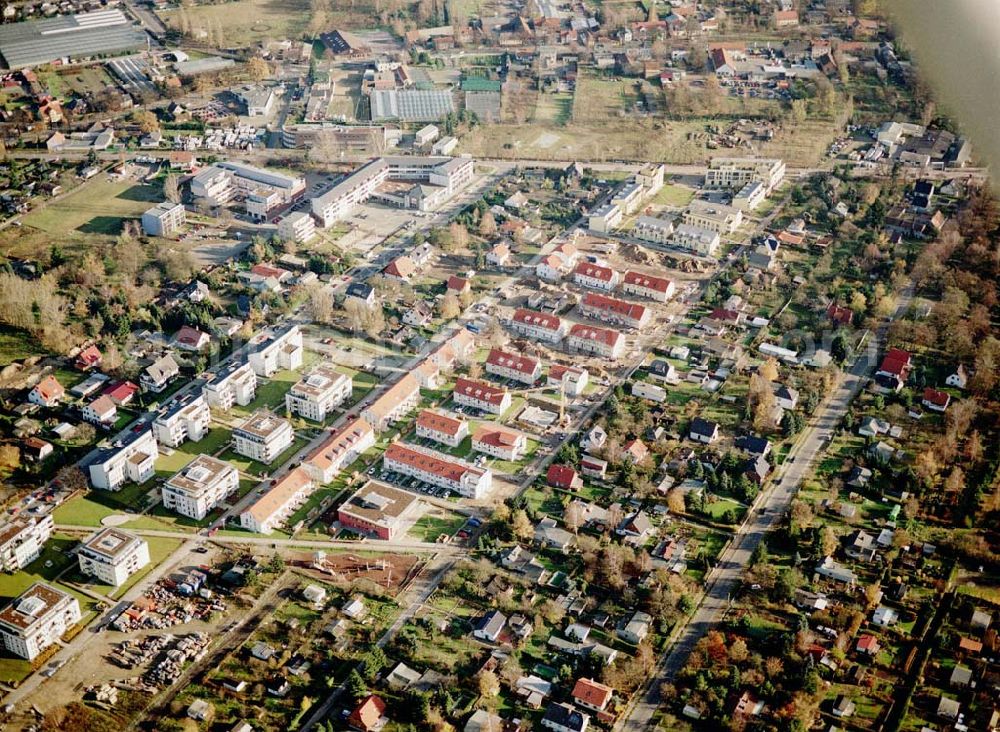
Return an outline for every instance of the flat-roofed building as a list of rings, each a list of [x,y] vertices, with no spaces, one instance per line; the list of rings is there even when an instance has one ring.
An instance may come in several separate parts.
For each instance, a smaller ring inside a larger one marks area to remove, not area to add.
[[[486,454],[507,461],[517,461],[524,453],[527,446],[527,439],[523,433],[492,423],[483,423],[476,429],[472,439],[472,447],[474,451]]]
[[[255,374],[262,377],[270,377],[279,370],[294,370],[301,367],[303,356],[303,337],[298,325],[293,325],[279,330],[266,336],[252,346],[248,355],[248,361]]]
[[[39,557],[44,546],[50,537],[53,529],[53,519],[51,514],[34,517],[19,516],[13,519],[0,528],[0,566],[5,572],[14,573],[24,568]]]
[[[228,496],[235,492],[239,486],[239,474],[235,467],[224,461],[211,456],[202,454],[195,458],[166,482],[162,489],[163,507],[199,521],[203,519]]]
[[[183,204],[164,201],[144,212],[141,218],[141,224],[144,232],[150,236],[166,237],[180,230],[186,222],[186,211]]]
[[[384,392],[363,411],[361,416],[378,432],[383,431],[414,409],[418,404],[420,396],[420,386],[413,374],[408,373]]]
[[[147,541],[134,534],[114,527],[107,527],[99,531],[81,544],[77,551],[80,570],[83,574],[97,578],[102,583],[117,587],[123,584],[130,576],[149,564],[150,559]]]
[[[455,384],[453,395],[455,403],[463,406],[475,408],[485,412],[499,415],[504,413],[511,405],[512,400],[510,394],[505,388],[495,386],[484,381],[458,377]]]
[[[418,437],[435,441],[453,448],[458,446],[468,435],[469,431],[467,421],[434,410],[424,409],[418,416],[416,423],[416,433]]]
[[[375,432],[370,424],[364,419],[359,417],[349,421],[331,433],[329,437],[307,457],[302,466],[314,481],[320,484],[326,484],[332,481],[341,470],[351,464],[363,453],[375,445]]]
[[[657,217],[644,215],[638,217],[631,231],[631,235],[636,238],[653,243],[666,244],[670,239],[674,229],[673,221]]]
[[[579,305],[580,311],[589,318],[637,329],[641,328],[648,324],[651,318],[651,311],[643,305],[614,298],[598,293],[586,293]]]
[[[419,502],[414,495],[381,482],[369,481],[343,503],[338,509],[338,521],[342,527],[355,532],[384,540],[391,540],[404,531],[415,515]]]
[[[294,439],[294,432],[289,422],[267,411],[261,410],[252,415],[232,431],[233,449],[238,453],[261,463],[269,464],[291,445]]]
[[[510,326],[511,330],[530,339],[538,340],[549,343],[559,343],[566,334],[567,326],[558,316],[522,308],[518,308],[513,315]]]
[[[718,157],[711,160],[705,175],[705,187],[711,189],[724,189],[739,190],[748,183],[758,181],[764,185],[768,194],[782,182],[785,172],[785,163],[779,159],[731,158]]]
[[[607,203],[591,211],[588,215],[588,228],[594,231],[605,233],[609,232],[621,224],[623,216],[622,210],[616,205],[612,203]]]
[[[386,470],[414,477],[426,483],[449,490],[464,496],[477,499],[486,495],[492,487],[492,471],[477,467],[458,459],[430,450],[397,442],[391,444],[384,454],[383,463]]]
[[[682,223],[676,227],[671,241],[676,246],[703,256],[713,256],[719,247],[721,239],[718,232],[701,228],[687,223]]]
[[[246,193],[255,193],[263,190],[277,192],[283,202],[288,203],[297,199],[306,189],[306,183],[304,178],[233,161],[222,161],[215,164],[216,167],[229,173],[232,177],[233,184],[237,189]]]
[[[744,212],[750,212],[754,210],[766,199],[767,189],[763,182],[759,181],[751,181],[738,190],[733,197],[732,205],[740,210]]]
[[[277,232],[281,239],[298,243],[306,243],[312,240],[316,234],[316,223],[314,218],[308,213],[301,211],[293,211],[282,218],[278,223]]]
[[[232,174],[228,171],[215,166],[211,166],[198,172],[191,180],[190,186],[191,194],[194,198],[202,200],[210,206],[223,206],[233,199],[236,192]]]
[[[36,582],[0,611],[0,635],[7,650],[18,657],[33,660],[43,651],[58,640],[81,619],[79,603],[73,595],[42,582]]]
[[[633,213],[642,201],[644,188],[640,183],[634,180],[630,180],[623,185],[619,190],[612,195],[611,203],[615,205],[626,215]]]
[[[622,355],[625,345],[625,338],[622,333],[614,330],[577,324],[571,328],[566,343],[569,348],[578,352],[615,359]]]
[[[662,164],[652,163],[648,163],[641,168],[635,175],[635,181],[643,187],[643,196],[646,198],[653,196],[661,190],[665,179],[666,166]]]
[[[306,502],[317,486],[303,467],[294,469],[278,480],[278,482],[239,515],[242,528],[259,533],[269,534],[273,529],[282,524],[300,507]]]
[[[490,352],[485,363],[485,371],[492,375],[521,382],[527,384],[534,384],[542,374],[542,366],[538,360],[494,348]]]
[[[285,400],[288,411],[317,422],[323,422],[331,411],[345,402],[352,394],[353,383],[351,378],[328,364],[321,364],[315,367],[286,393]]]
[[[735,207],[696,199],[691,202],[684,215],[684,223],[700,228],[717,232],[721,234],[732,233],[740,226],[743,220],[742,211]]]
[[[172,406],[156,417],[153,426],[156,437],[160,444],[175,448],[187,440],[198,442],[206,436],[210,428],[211,412],[206,399],[201,393],[192,397],[186,397],[172,404]]]
[[[248,361],[242,363],[234,361],[221,368],[203,388],[203,393],[210,406],[227,412],[235,405],[246,406],[254,400],[256,393],[257,377]]]
[[[91,484],[96,488],[117,491],[129,480],[141,484],[155,475],[155,462],[159,455],[157,443],[152,428],[142,428],[127,433],[110,446],[99,451],[94,461],[89,464],[88,468]]]
[[[675,291],[675,285],[671,280],[634,271],[627,271],[622,282],[622,292],[626,294],[649,299],[663,303],[667,302],[673,295]]]
[[[267,188],[260,188],[248,193],[245,197],[245,209],[248,216],[253,220],[259,223],[264,221],[269,218],[272,212],[281,206],[284,202],[282,195],[279,191]]]

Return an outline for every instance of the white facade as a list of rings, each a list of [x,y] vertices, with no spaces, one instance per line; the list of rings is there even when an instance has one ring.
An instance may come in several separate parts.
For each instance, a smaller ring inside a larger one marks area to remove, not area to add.
[[[473,436],[472,443],[473,450],[505,461],[517,461],[524,453],[527,446],[527,441],[524,434],[493,425],[483,424]]]
[[[270,377],[280,369],[289,370],[294,370],[302,366],[303,350],[303,338],[299,327],[295,325],[280,331],[269,336],[255,346],[249,354],[248,361],[255,374],[262,377]]]
[[[515,312],[510,325],[511,330],[528,338],[550,343],[559,343],[566,334],[567,327],[566,323],[556,316],[525,309],[520,309]]]
[[[186,211],[182,204],[165,201],[143,213],[141,220],[142,227],[146,235],[164,237],[174,233],[184,226],[186,219]]]
[[[586,368],[576,367],[569,367],[557,364],[550,367],[547,379],[547,386],[555,388],[561,388],[567,396],[578,396],[582,394],[589,382],[589,373]]]
[[[494,386],[485,382],[462,378],[456,380],[453,396],[455,403],[462,406],[471,407],[492,414],[501,415],[510,407],[512,402],[510,394],[506,389]]]
[[[277,229],[278,236],[284,240],[299,243],[306,243],[312,240],[316,234],[316,223],[314,218],[306,212],[298,211],[293,211],[279,221]]]
[[[245,406],[251,403],[256,396],[257,377],[249,363],[231,363],[217,373],[212,381],[206,384],[203,390],[203,395],[210,406],[228,412],[234,404]]]
[[[602,206],[590,212],[588,216],[588,226],[591,230],[604,233],[609,232],[621,224],[623,216],[622,211],[617,205],[610,203]]]
[[[19,517],[12,520],[0,529],[0,567],[3,571],[14,573],[24,568],[39,557],[43,547],[50,537],[53,529],[53,519],[51,513],[33,518]]]
[[[465,420],[459,419],[426,409],[421,412],[416,422],[416,433],[418,437],[435,441],[453,448],[458,446],[468,435],[468,424]]]
[[[281,454],[294,441],[294,432],[289,422],[268,412],[260,411],[250,417],[233,430],[233,449],[238,453],[261,463],[269,464]]]
[[[361,416],[378,432],[383,431],[415,408],[420,401],[420,389],[419,384],[413,374],[408,373],[384,392],[362,412]]]
[[[240,515],[241,527],[254,532],[268,534],[275,528],[283,524],[296,510],[304,504],[317,486],[303,468],[296,468],[288,473]]]
[[[566,340],[566,345],[571,349],[583,353],[616,359],[622,355],[625,345],[625,337],[619,332],[603,328],[594,327],[577,324],[573,326]]]
[[[271,212],[280,206],[284,202],[282,196],[278,191],[267,189],[259,189],[248,194],[245,199],[245,205],[246,213],[253,219],[258,222],[263,221],[268,218]]]
[[[312,370],[285,394],[286,409],[307,419],[319,422],[323,422],[331,411],[346,401],[352,394],[353,383],[350,377],[325,364],[321,364]]]
[[[101,583],[116,586],[122,585],[130,576],[149,564],[150,559],[147,541],[137,536],[117,528],[110,527],[101,530],[82,544],[77,552],[80,569],[83,574],[94,577]]]
[[[702,256],[713,256],[719,247],[721,239],[717,232],[703,229],[684,223],[677,226],[671,241],[677,247],[691,251]]]
[[[744,212],[749,212],[754,210],[766,199],[767,189],[763,182],[759,181],[752,181],[743,186],[733,197],[733,206]]]
[[[205,200],[210,206],[223,206],[230,201],[235,193],[235,188],[231,172],[213,166],[201,171],[192,178],[190,187],[192,196],[196,198]]]
[[[639,183],[635,181],[629,181],[621,189],[612,196],[611,203],[615,205],[626,215],[633,213],[638,207],[642,200],[643,196],[643,186]]]
[[[756,181],[763,183],[768,194],[782,182],[785,172],[785,163],[779,159],[725,158],[715,158],[710,161],[709,167],[705,175],[705,187],[712,189],[727,189],[738,190],[748,183]]]
[[[684,215],[684,222],[689,225],[723,234],[734,232],[741,224],[743,219],[742,211],[735,207],[698,200],[693,200]]]
[[[464,496],[477,499],[486,495],[492,487],[492,474],[490,470],[476,467],[457,459],[437,452],[399,443],[392,443],[384,454],[384,469],[415,477],[428,484],[445,488]]]
[[[639,272],[628,271],[623,279],[621,291],[626,294],[649,299],[665,304],[675,293],[675,285],[671,280],[647,275]]]
[[[161,492],[164,507],[196,520],[201,520],[227,497],[239,488],[239,474],[235,467],[226,462],[208,455],[199,455],[180,471],[170,478],[163,487]]]
[[[18,657],[32,660],[81,620],[80,604],[73,595],[38,581],[0,612],[0,635],[7,650]]]
[[[344,468],[352,463],[363,453],[375,445],[375,433],[371,425],[360,417],[347,422],[335,431],[308,456],[302,466],[314,482],[327,485]]]
[[[91,484],[96,488],[108,490],[118,490],[128,480],[138,483],[143,483],[155,474],[154,464],[159,455],[157,442],[151,428],[138,433],[134,432],[129,433],[126,439],[100,452],[96,460],[88,466]]]
[[[631,232],[632,236],[639,239],[653,243],[665,244],[670,241],[674,228],[673,222],[669,220],[651,216],[639,216]]]
[[[632,395],[658,403],[666,402],[667,394],[666,390],[662,387],[642,381],[635,381],[632,385]]]
[[[177,447],[187,440],[197,442],[204,438],[208,432],[211,418],[211,411],[203,395],[198,395],[187,402],[181,402],[156,418],[153,426],[157,439],[161,444],[173,448]]]
[[[573,271],[573,279],[576,284],[585,287],[607,291],[612,291],[617,285],[620,278],[618,273],[610,268],[586,262],[580,262]]]

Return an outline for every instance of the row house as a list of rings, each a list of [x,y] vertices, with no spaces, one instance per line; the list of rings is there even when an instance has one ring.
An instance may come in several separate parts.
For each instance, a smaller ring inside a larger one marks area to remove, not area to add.
[[[452,491],[466,497],[477,499],[486,495],[492,487],[492,471],[477,467],[455,458],[436,452],[396,442],[390,445],[384,455],[384,469],[414,477],[426,483]]]
[[[641,305],[595,293],[586,293],[580,304],[580,311],[588,317],[605,322],[637,329],[641,328],[648,324],[651,318],[651,310]]]
[[[567,346],[572,350],[583,353],[616,359],[622,355],[625,345],[625,337],[619,332],[614,330],[577,324],[572,327],[567,338]]]
[[[674,230],[674,225],[671,220],[650,216],[643,215],[638,217],[631,231],[632,236],[643,241],[660,244],[667,244],[670,240]]]
[[[486,382],[460,377],[456,381],[453,394],[455,403],[463,406],[475,408],[488,413],[500,415],[504,413],[511,405],[512,400],[509,392],[504,388],[495,386]]]
[[[512,331],[529,339],[550,343],[558,343],[566,336],[567,326],[558,316],[522,308],[515,310],[510,326]]]
[[[561,389],[567,396],[579,396],[583,393],[589,381],[589,372],[584,368],[576,366],[568,366],[560,364],[552,364],[549,368],[546,385],[551,388]]]
[[[363,418],[358,417],[348,421],[331,433],[303,462],[303,467],[314,481],[319,484],[329,484],[342,469],[351,464],[362,454],[376,444],[375,429]]]
[[[524,453],[527,446],[527,440],[524,434],[492,423],[484,423],[475,432],[472,439],[472,447],[474,451],[507,461],[517,461]]]
[[[284,476],[272,487],[239,515],[242,528],[258,533],[268,534],[281,525],[299,508],[304,504],[315,489],[316,485],[302,466],[292,470]]]
[[[468,423],[464,420],[452,417],[434,410],[424,409],[418,416],[416,423],[416,433],[418,437],[431,440],[455,448],[467,437],[469,432]]]
[[[668,302],[675,292],[675,285],[671,280],[634,271],[627,271],[622,282],[622,292],[629,295],[648,299],[663,303]]]
[[[377,432],[383,431],[414,409],[419,402],[420,392],[419,383],[411,373],[407,373],[362,411],[361,415],[372,427]]]
[[[611,268],[588,262],[580,262],[573,271],[573,280],[575,284],[585,287],[607,291],[611,291],[618,285],[620,277],[616,271]]]
[[[530,385],[535,383],[541,375],[542,371],[541,363],[534,359],[515,354],[508,353],[500,349],[493,348],[490,352],[485,363],[485,371],[490,374],[501,378],[515,380]]]

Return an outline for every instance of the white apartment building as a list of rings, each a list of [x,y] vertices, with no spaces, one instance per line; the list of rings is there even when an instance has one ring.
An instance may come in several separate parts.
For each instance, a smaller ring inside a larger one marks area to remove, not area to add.
[[[377,159],[364,166],[326,192],[311,200],[311,211],[323,228],[327,228],[348,215],[355,206],[375,196],[383,185],[390,181],[421,183],[440,189],[439,194],[434,196],[427,203],[431,205],[437,204],[451,197],[460,189],[472,181],[474,174],[474,159],[464,157],[412,157],[390,156]]]
[[[233,450],[260,463],[269,464],[291,445],[294,439],[294,432],[289,422],[267,411],[258,411],[233,430]]]
[[[559,364],[552,364],[547,375],[547,386],[552,388],[561,389],[568,396],[578,396],[583,394],[589,382],[589,372],[585,368],[574,366],[567,366]]]
[[[391,471],[414,477],[428,484],[444,488],[464,496],[476,499],[483,497],[492,489],[492,472],[488,469],[480,468],[434,451],[397,442],[391,444],[384,454],[383,463],[385,469]]]
[[[300,467],[289,472],[255,502],[248,507],[240,516],[241,527],[259,533],[268,534],[275,528],[281,525],[300,507],[306,502],[317,486],[304,468]]]
[[[375,431],[369,423],[360,417],[347,422],[329,436],[303,463],[303,467],[314,481],[319,484],[328,484],[344,468],[350,465],[363,453],[375,445]]]
[[[509,392],[504,388],[495,386],[486,382],[458,377],[455,384],[453,395],[455,403],[461,406],[471,407],[489,413],[499,415],[503,414],[511,405],[512,400]]]
[[[293,211],[285,216],[279,221],[277,229],[278,236],[285,241],[292,241],[298,243],[306,243],[312,240],[316,234],[316,223],[314,218],[308,213],[301,211]]]
[[[81,619],[79,603],[73,595],[41,582],[36,582],[0,612],[0,633],[5,649],[22,659],[33,660],[48,647],[54,643]]]
[[[232,182],[236,189],[248,194],[264,190],[278,192],[283,202],[291,202],[306,190],[306,183],[304,178],[273,171],[242,163],[230,161],[222,161],[213,166],[229,173],[232,177]]]
[[[262,377],[270,377],[280,369],[289,370],[296,370],[302,365],[303,353],[303,341],[302,334],[297,325],[292,325],[267,336],[252,347],[248,356],[249,363],[255,374]]]
[[[643,196],[643,186],[635,180],[631,180],[623,185],[612,197],[611,203],[615,205],[626,215],[633,213],[641,203]]]
[[[732,205],[744,212],[749,212],[754,210],[765,200],[767,193],[767,189],[763,182],[759,181],[751,181],[738,190],[733,198]]]
[[[705,175],[705,187],[711,189],[724,189],[739,190],[748,183],[756,181],[762,182],[768,195],[781,183],[785,174],[785,163],[779,159],[729,158],[713,158]]]
[[[173,203],[169,201],[164,201],[144,212],[141,218],[141,223],[144,233],[150,236],[166,237],[180,230],[186,222],[186,212],[184,206],[180,203]]]
[[[573,281],[580,286],[607,291],[613,290],[618,284],[620,277],[618,273],[612,268],[584,261],[577,264],[573,272]]]
[[[604,233],[610,232],[621,224],[623,216],[622,210],[618,206],[613,203],[607,203],[595,209],[588,214],[588,226],[591,230]]]
[[[641,328],[648,324],[652,314],[651,310],[639,304],[614,298],[598,293],[586,293],[579,306],[581,312],[589,318],[637,329]]]
[[[673,221],[656,217],[643,215],[638,217],[631,231],[632,236],[641,240],[653,243],[664,244],[668,243],[674,230]]]
[[[232,174],[228,171],[211,165],[194,176],[191,181],[190,188],[192,196],[198,199],[203,199],[209,206],[224,206],[232,199],[235,193],[235,188]]]
[[[620,332],[604,328],[576,324],[570,331],[566,341],[567,347],[578,352],[615,359],[621,356],[624,350],[626,339]]]
[[[265,188],[261,188],[250,193],[245,197],[245,205],[246,213],[254,220],[259,222],[264,221],[269,218],[271,212],[276,209],[284,203],[284,199],[279,191]]]
[[[662,164],[650,163],[643,166],[635,175],[635,181],[643,187],[643,196],[647,198],[653,196],[661,190],[665,179],[666,166]]]
[[[383,431],[415,408],[420,400],[420,388],[418,382],[412,373],[407,373],[362,411],[361,415],[373,428],[377,432]]]
[[[741,210],[731,206],[695,199],[690,204],[684,215],[684,222],[689,225],[723,234],[734,232],[743,222],[743,215]]]
[[[298,382],[286,393],[285,400],[288,411],[317,422],[323,422],[331,411],[346,401],[352,394],[353,383],[350,377],[327,364],[320,364],[314,368]]]
[[[239,474],[235,467],[226,462],[205,454],[198,456],[168,480],[161,490],[164,507],[180,514],[200,521],[227,497],[239,488]]]
[[[458,446],[469,435],[468,423],[464,420],[429,409],[424,409],[418,416],[416,423],[416,433],[418,437],[435,441],[453,448]]]
[[[566,334],[567,326],[558,316],[522,308],[518,308],[514,313],[510,326],[511,330],[518,334],[530,339],[551,343],[559,343]]]
[[[3,571],[14,573],[24,568],[39,557],[43,547],[50,537],[53,529],[53,519],[51,513],[32,518],[21,516],[13,519],[0,529],[0,567]]]
[[[713,256],[719,247],[721,239],[718,232],[704,229],[683,222],[676,228],[671,242],[676,246],[703,256]]]
[[[541,363],[535,359],[507,352],[495,348],[490,351],[485,363],[485,372],[505,379],[515,380],[526,384],[534,384],[541,375],[542,371]]]
[[[623,293],[664,303],[668,302],[675,292],[675,285],[671,280],[634,271],[627,271],[623,279],[621,288]]]
[[[143,483],[155,474],[154,464],[159,455],[157,442],[152,429],[147,429],[137,432],[131,431],[111,446],[100,451],[95,461],[90,464],[88,468],[91,483],[96,488],[116,491],[128,480],[138,483]]]
[[[101,530],[84,542],[77,550],[77,555],[81,572],[86,575],[94,577],[100,582],[107,585],[120,586],[133,574],[149,564],[150,559],[147,541],[138,536],[117,528],[109,527]]]
[[[215,374],[211,381],[206,384],[203,389],[203,395],[211,407],[225,411],[229,411],[234,404],[245,406],[251,403],[256,396],[257,377],[249,362],[241,363],[234,361],[227,364]]]
[[[472,447],[474,451],[507,461],[517,461],[524,453],[527,446],[527,440],[524,434],[492,423],[484,423],[475,432],[472,439]]]
[[[211,412],[204,395],[200,394],[193,397],[187,397],[174,404],[166,411],[160,414],[154,422],[153,427],[156,437],[160,444],[173,448],[177,447],[187,440],[198,442],[208,434],[211,417]]]

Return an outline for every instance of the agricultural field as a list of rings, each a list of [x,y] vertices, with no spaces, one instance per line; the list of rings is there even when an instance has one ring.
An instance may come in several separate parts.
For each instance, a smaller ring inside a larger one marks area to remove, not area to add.
[[[237,0],[216,4],[187,5],[180,9],[173,9],[160,12],[160,17],[169,28],[180,31],[186,24],[195,36],[203,32],[210,35],[221,32],[225,47],[244,47],[264,42],[271,39],[301,38],[310,18],[310,4],[304,0],[290,0],[286,3],[273,0]]]

